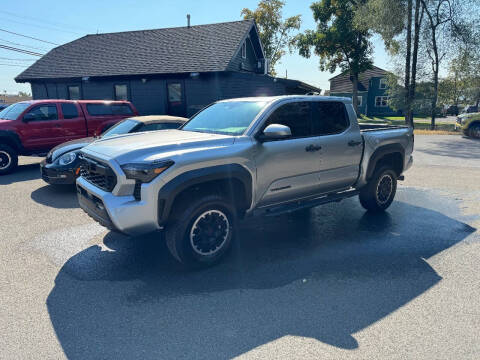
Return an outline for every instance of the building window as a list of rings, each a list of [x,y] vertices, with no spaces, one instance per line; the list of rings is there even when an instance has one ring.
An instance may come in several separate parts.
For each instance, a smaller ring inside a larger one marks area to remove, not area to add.
[[[80,87],[78,86],[69,86],[67,87],[68,93],[68,99],[73,100],[78,100],[81,98],[80,95]]]
[[[386,89],[387,87],[387,79],[385,78],[381,78],[379,84],[379,88],[382,89]]]
[[[242,58],[246,58],[246,41],[244,41],[242,45]]]
[[[182,87],[180,83],[169,83],[167,87],[168,91],[168,101],[171,103],[181,103],[182,101]]]
[[[114,99],[117,100],[128,100],[128,88],[126,84],[119,84],[114,86]]]
[[[363,102],[362,103],[363,97],[361,96],[357,96],[358,106],[362,106]],[[352,96],[352,100],[353,102],[353,98]]]
[[[388,96],[376,96],[375,99],[375,107],[386,107],[388,106],[388,102],[389,98]]]

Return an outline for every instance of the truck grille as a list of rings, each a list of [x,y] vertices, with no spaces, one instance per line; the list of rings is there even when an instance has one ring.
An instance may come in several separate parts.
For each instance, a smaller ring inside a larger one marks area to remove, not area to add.
[[[80,168],[80,174],[85,180],[101,189],[105,191],[110,192],[115,188],[117,181],[116,175],[112,169],[108,165],[89,158],[81,154],[80,159],[81,163]]]

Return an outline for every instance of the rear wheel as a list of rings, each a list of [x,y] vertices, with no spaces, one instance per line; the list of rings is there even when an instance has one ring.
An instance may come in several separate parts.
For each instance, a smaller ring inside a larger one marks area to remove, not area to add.
[[[469,129],[469,136],[473,138],[480,139],[480,124],[478,123],[476,123],[472,125],[471,126]]]
[[[16,168],[18,164],[18,155],[16,151],[8,145],[0,144],[0,175],[4,175],[13,172]]]
[[[390,206],[396,194],[397,182],[397,174],[389,166],[382,166],[376,170],[368,183],[360,192],[359,197],[361,205],[367,210],[376,212],[385,210]]]
[[[165,236],[168,248],[173,257],[182,264],[190,268],[194,268],[205,267],[213,265],[220,261],[230,247],[234,237],[234,232],[236,220],[235,210],[227,199],[220,195],[204,195],[189,203],[184,202],[177,205],[173,215],[175,219],[166,227]]]

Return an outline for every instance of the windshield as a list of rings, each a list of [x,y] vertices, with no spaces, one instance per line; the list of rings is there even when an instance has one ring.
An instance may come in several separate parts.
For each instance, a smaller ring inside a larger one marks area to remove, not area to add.
[[[11,105],[6,108],[0,112],[0,119],[12,120],[16,120],[22,112],[30,106],[30,104],[28,103],[17,103],[12,105]]]
[[[267,102],[257,101],[231,101],[229,102],[222,102],[216,103],[206,108],[200,112],[185,125],[181,130],[212,133],[230,135],[242,135],[264,106]]]
[[[129,133],[134,129],[141,123],[137,121],[130,119],[125,119],[104,132],[100,137],[105,138],[110,137],[116,135],[120,135]]]

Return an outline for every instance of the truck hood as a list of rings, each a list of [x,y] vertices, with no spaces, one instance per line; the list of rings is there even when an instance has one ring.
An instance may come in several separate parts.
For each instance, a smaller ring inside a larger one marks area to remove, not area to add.
[[[92,143],[96,139],[93,137],[88,137],[70,141],[57,146],[48,153],[47,158],[51,161],[55,161],[59,157],[65,153],[73,151],[78,150]]]
[[[4,129],[9,127],[9,126],[12,122],[12,120],[0,119],[0,130]]]
[[[151,161],[159,159],[166,159],[179,154],[196,150],[227,146],[233,144],[235,138],[231,136],[178,130],[162,130],[164,131],[127,134],[111,138],[98,140],[83,149],[84,152],[89,153],[96,154],[103,158],[115,160],[120,164],[139,161]]]

